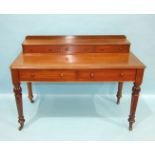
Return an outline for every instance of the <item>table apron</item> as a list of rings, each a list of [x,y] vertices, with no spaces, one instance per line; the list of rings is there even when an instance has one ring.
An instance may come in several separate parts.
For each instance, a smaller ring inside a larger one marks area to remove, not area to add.
[[[87,69],[77,70],[67,69],[69,70],[63,69],[49,69],[45,70],[41,69],[37,70],[27,69],[22,69],[24,70],[19,70],[19,80],[22,81],[41,82],[102,82],[123,81],[135,81],[136,75],[136,69]]]

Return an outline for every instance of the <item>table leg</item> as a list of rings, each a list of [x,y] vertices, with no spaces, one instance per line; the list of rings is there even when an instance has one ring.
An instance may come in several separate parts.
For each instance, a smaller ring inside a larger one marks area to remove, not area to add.
[[[118,85],[118,89],[116,97],[117,95],[117,104],[121,103],[120,102],[120,98],[122,97],[122,94],[123,82],[119,82]]]
[[[15,85],[14,83],[14,91],[16,102],[18,114],[18,119],[19,125],[20,123],[19,130],[21,130],[23,128],[25,119],[24,120],[23,111],[22,94],[22,89],[20,85],[20,83],[16,83]]]
[[[129,129],[131,132],[133,124],[135,121],[135,114],[138,101],[140,90],[140,84],[138,83],[134,83],[134,85],[132,89],[132,97],[131,102],[130,113],[128,121],[129,121]]]
[[[28,97],[31,103],[33,103],[34,102],[33,97],[32,87],[32,83],[28,82],[30,83],[27,83],[28,93]]]

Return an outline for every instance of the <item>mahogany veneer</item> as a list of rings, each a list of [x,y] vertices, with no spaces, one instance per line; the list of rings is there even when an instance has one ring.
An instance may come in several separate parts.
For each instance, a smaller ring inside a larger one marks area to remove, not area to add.
[[[11,65],[12,80],[14,86],[14,90],[19,118],[18,122],[20,123],[20,130],[23,128],[25,119],[23,113],[22,94],[22,90],[20,84],[22,82],[27,82],[28,88],[28,96],[31,102],[33,102],[32,86],[31,82],[118,82],[117,103],[119,103],[122,93],[123,82],[133,82],[134,84],[132,91],[132,96],[130,112],[129,119],[129,130],[132,130],[132,126],[135,121],[135,114],[140,90],[140,86],[142,82],[145,65],[130,51],[130,44],[125,35],[100,35],[98,36],[27,36],[22,44],[23,50]]]

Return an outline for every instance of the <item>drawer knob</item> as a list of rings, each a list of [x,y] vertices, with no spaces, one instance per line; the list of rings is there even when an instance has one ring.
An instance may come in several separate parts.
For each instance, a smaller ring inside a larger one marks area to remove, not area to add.
[[[60,73],[60,77],[63,78],[64,76],[64,74],[62,73]]]
[[[122,50],[124,48],[120,47],[119,46],[119,50]]]
[[[29,49],[29,52],[33,52],[33,49]]]
[[[67,47],[66,46],[65,51],[69,51],[69,48]]]
[[[106,50],[103,48],[101,48],[100,51],[104,52]]]
[[[125,74],[124,73],[120,73],[120,75],[122,78]]]
[[[90,52],[91,50],[91,48],[85,48],[83,49],[87,52]]]
[[[93,78],[94,78],[94,73],[90,73],[90,77]]]
[[[49,49],[49,52],[52,52],[52,49]]]
[[[35,74],[31,74],[31,76],[30,74],[31,78],[35,78]]]

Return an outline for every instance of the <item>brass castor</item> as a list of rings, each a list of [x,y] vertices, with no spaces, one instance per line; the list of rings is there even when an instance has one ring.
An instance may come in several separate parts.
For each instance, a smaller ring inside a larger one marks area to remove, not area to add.
[[[133,129],[132,124],[133,126],[133,123],[129,123],[129,131],[132,131]]]
[[[24,125],[24,123],[20,123],[18,130],[21,131],[23,129]]]
[[[36,102],[32,99],[30,99],[30,102],[32,103]]]
[[[117,102],[115,103],[120,104],[120,96],[119,98],[118,96],[117,101]]]

